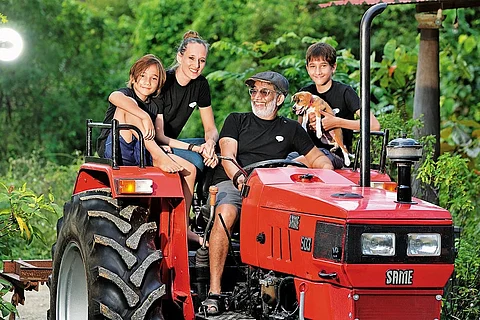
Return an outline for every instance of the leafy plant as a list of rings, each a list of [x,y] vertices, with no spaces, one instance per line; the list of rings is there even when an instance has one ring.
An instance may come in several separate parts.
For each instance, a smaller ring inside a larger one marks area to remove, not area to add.
[[[6,317],[13,313],[17,316],[18,316],[18,312],[13,304],[4,300],[3,297],[11,290],[12,286],[12,284],[2,278],[0,278],[0,311],[1,319],[6,319]]]
[[[41,232],[32,222],[36,219],[45,219],[45,213],[57,213],[58,209],[51,194],[46,199],[43,194],[39,196],[27,188],[25,183],[22,187],[17,189],[12,186],[7,186],[0,181],[0,187],[3,191],[0,191],[0,237],[1,241],[0,248],[0,252],[2,255],[9,255],[11,252],[11,246],[6,243],[10,243],[9,239],[18,237],[24,240],[29,245],[35,237],[44,242]]]
[[[45,242],[36,222],[39,220],[45,220],[45,214],[50,213],[56,214],[59,210],[57,205],[53,201],[53,197],[50,193],[46,199],[43,194],[38,196],[30,190],[24,184],[18,189],[13,186],[8,186],[0,181],[0,257],[9,257],[12,252],[12,244],[19,241],[20,238],[24,244],[30,245],[34,239]],[[4,291],[10,288],[3,280],[1,283],[0,295],[2,298],[0,302],[0,310],[3,316],[15,311],[14,307],[3,300]]]
[[[449,153],[442,154],[436,162],[432,158],[432,152],[430,152],[420,168],[417,177],[423,182],[431,185],[434,189],[438,196],[440,205],[450,211],[456,225],[462,228],[462,236],[457,244],[458,254],[455,263],[455,276],[450,285],[448,294],[442,312],[451,319],[478,319],[480,315],[480,300],[479,296],[480,282],[480,243],[479,239],[480,219],[478,215],[480,187],[480,176],[468,168],[468,159]]]
[[[76,177],[78,169],[83,160],[77,153],[70,155],[64,155],[64,157],[70,159],[71,165],[59,165],[47,159],[47,155],[42,151],[35,151],[28,156],[16,158],[17,159],[10,158],[7,163],[5,173],[0,177],[0,181],[3,181],[5,185],[19,187],[27,181],[32,193],[50,195],[58,204],[62,204],[70,199],[72,190]],[[34,241],[26,249],[23,239],[16,237],[10,239],[11,256],[16,258],[21,257],[24,259],[43,259],[50,258],[50,249],[56,238],[55,226],[60,213],[57,209],[56,213],[50,212],[45,212],[44,218],[35,218],[32,222],[40,232],[44,241]]]

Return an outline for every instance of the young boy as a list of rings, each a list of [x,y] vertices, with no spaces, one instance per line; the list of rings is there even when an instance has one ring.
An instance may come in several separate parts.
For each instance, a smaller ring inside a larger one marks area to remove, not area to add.
[[[152,102],[152,98],[158,95],[165,81],[166,75],[165,70],[160,60],[152,54],[147,54],[135,62],[131,68],[127,88],[120,89],[111,93],[108,99],[110,103],[103,123],[110,123],[113,118],[118,120],[120,124],[130,124],[139,128],[143,135],[147,151],[145,157],[147,165],[153,165],[168,173],[180,173],[186,206],[189,209],[192,200],[196,174],[196,168],[192,163],[174,154],[168,154],[155,142],[155,125],[158,125],[158,106]],[[140,159],[139,137],[134,130],[120,130],[120,149],[123,165],[139,165]],[[98,140],[99,154],[107,158],[112,158],[112,136],[109,129],[103,130]],[[200,238],[193,231],[189,230],[189,239],[201,242]]]
[[[122,124],[130,124],[134,125],[140,129],[144,136],[147,152],[146,156],[147,164],[156,166],[167,172],[177,172],[183,169],[182,165],[176,162],[160,148],[154,140],[155,132],[154,124],[157,117],[157,107],[152,101],[152,97],[158,95],[165,80],[165,71],[161,62],[156,56],[148,54],[136,61],[131,68],[127,86],[111,93],[108,99],[110,103],[103,123],[110,123],[113,118],[117,120]],[[139,165],[140,152],[137,133],[132,130],[120,130],[120,149],[123,165]],[[99,152],[106,158],[111,158],[112,154],[111,143],[112,145],[112,137],[109,129],[103,129],[99,138]]]
[[[343,136],[343,141],[349,152],[352,152],[352,144],[353,130],[360,130],[360,119],[355,120],[355,114],[360,118],[360,100],[353,88],[349,86],[334,80],[332,78],[337,66],[336,61],[336,52],[334,48],[328,44],[319,42],[311,45],[307,50],[306,55],[306,69],[313,83],[302,88],[298,91],[307,91],[320,97],[328,103],[332,109],[337,109],[340,111],[334,116],[326,114],[322,120],[322,127],[327,131],[336,128],[342,128]],[[312,112],[309,117],[309,124],[306,129],[317,147],[319,147],[331,159],[335,169],[343,167],[343,157],[340,148],[337,151],[339,157],[333,157],[328,155],[331,145],[325,144],[316,137],[315,130],[315,116]],[[370,113],[370,130],[375,131],[380,130],[380,125],[373,113]],[[302,123],[301,115],[298,120]]]

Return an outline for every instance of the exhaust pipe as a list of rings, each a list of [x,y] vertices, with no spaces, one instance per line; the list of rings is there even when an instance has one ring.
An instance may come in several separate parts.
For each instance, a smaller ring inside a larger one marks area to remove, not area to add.
[[[380,3],[369,8],[365,13],[362,18],[360,26],[361,30],[360,39],[360,68],[361,78],[360,82],[361,98],[361,117],[360,121],[361,139],[361,160],[360,183],[360,187],[370,187],[370,103],[370,34],[371,24],[374,18],[385,10],[388,4]]]

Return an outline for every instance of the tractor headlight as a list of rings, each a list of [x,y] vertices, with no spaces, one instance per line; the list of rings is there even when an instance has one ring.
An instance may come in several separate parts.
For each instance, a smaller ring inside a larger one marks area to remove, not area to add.
[[[361,236],[361,240],[362,254],[365,255],[390,256],[395,256],[395,233],[363,233]]]
[[[436,233],[408,233],[407,246],[407,256],[439,256],[441,251],[441,238],[440,234]]]

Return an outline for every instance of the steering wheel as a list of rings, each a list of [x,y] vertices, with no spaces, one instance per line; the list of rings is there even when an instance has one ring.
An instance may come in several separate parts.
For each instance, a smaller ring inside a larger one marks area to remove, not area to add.
[[[309,167],[304,164],[296,161],[283,159],[274,159],[272,160],[267,160],[253,163],[249,165],[244,167],[244,169],[249,175],[254,169],[261,168],[269,168],[284,167],[291,166],[307,168]]]

